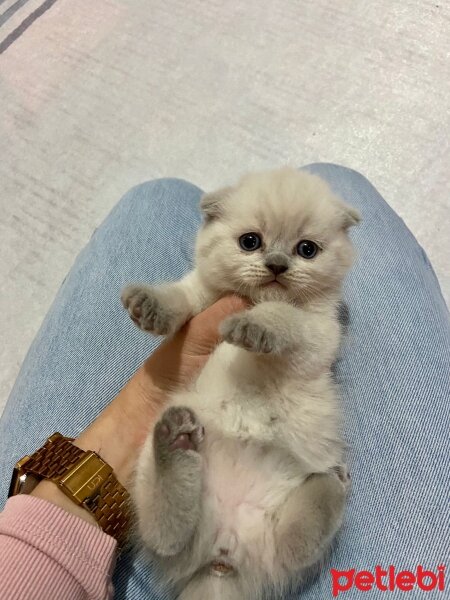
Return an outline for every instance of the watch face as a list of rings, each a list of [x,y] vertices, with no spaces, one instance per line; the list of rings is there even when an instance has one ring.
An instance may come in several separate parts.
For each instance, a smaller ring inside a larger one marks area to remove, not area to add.
[[[29,494],[37,486],[38,480],[35,476],[26,473],[22,470],[16,467],[15,466],[13,473],[10,486],[8,497],[11,497],[18,494]]]

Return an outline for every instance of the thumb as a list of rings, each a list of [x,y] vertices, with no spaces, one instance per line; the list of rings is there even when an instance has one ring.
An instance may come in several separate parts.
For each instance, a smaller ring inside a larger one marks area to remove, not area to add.
[[[220,323],[229,315],[245,310],[250,304],[248,300],[236,295],[227,295],[216,302],[190,320],[186,326],[186,335],[185,344],[191,344],[198,352],[201,348],[204,352],[210,352],[220,339],[219,328]]]

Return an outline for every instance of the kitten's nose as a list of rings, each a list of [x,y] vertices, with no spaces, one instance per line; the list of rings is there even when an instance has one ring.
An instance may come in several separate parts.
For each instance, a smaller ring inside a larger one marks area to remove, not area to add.
[[[268,258],[266,262],[265,266],[276,275],[284,273],[288,268],[288,264],[287,259],[283,256],[279,256],[275,255]]]
[[[266,264],[267,268],[269,269],[276,275],[280,274],[284,272],[288,269],[287,265],[285,265],[270,263],[271,264]]]

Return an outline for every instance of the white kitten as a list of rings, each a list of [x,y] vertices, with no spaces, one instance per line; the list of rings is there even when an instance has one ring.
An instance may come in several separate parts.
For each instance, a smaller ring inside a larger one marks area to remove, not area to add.
[[[343,278],[352,262],[352,248],[346,230],[359,221],[359,214],[334,196],[325,182],[312,174],[285,169],[245,176],[236,187],[205,195],[200,203],[206,219],[197,239],[196,268],[181,281],[157,287],[132,286],[123,291],[122,300],[135,322],[144,330],[163,335],[173,334],[183,323],[227,292],[236,292],[253,300],[254,307],[225,319],[221,329],[225,341],[218,346],[190,390],[175,394],[146,441],[139,462],[134,492],[140,535],[146,547],[158,558],[167,577],[180,588],[182,600],[258,600],[268,588],[280,596],[282,588],[300,577],[322,557],[342,521],[347,485],[337,392],[330,372],[339,347],[340,327],[337,316]]]

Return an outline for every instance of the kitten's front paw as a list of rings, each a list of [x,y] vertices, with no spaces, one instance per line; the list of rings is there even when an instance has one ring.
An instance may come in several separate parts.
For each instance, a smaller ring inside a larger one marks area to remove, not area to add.
[[[176,406],[168,409],[163,413],[162,417],[155,426],[153,439],[154,445],[155,457],[158,462],[164,462],[177,450],[191,450],[198,451],[199,445],[204,437],[204,427],[201,425],[193,411],[185,407]]]
[[[162,305],[156,293],[151,287],[141,286],[128,286],[122,291],[121,298],[122,303],[127,310],[133,322],[145,331],[160,335],[165,335],[173,332],[175,319],[171,311]]]
[[[220,328],[220,331],[225,341],[253,352],[260,353],[281,353],[285,348],[284,342],[264,324],[260,322],[256,316],[251,311],[247,311],[233,315],[224,320]]]

